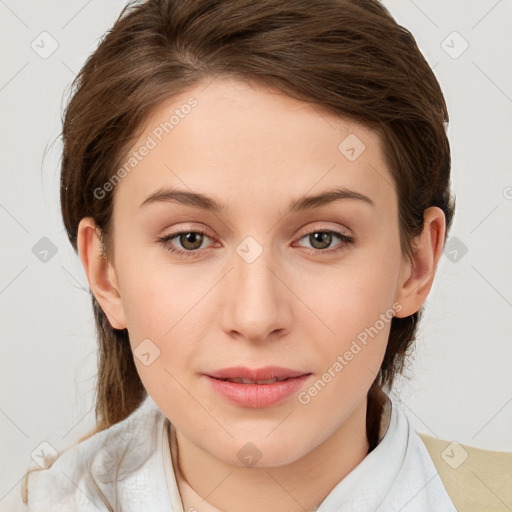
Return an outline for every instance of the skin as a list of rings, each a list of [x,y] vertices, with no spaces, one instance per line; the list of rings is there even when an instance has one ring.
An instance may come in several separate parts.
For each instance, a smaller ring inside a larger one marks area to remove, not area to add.
[[[199,102],[116,187],[114,206],[114,261],[101,259],[97,232],[92,218],[81,219],[78,234],[79,254],[93,292],[115,329],[128,329],[133,350],[148,337],[161,354],[147,367],[136,356],[135,363],[148,393],[176,427],[181,471],[191,487],[211,504],[226,512],[295,511],[312,510],[369,452],[365,430],[366,394],[381,364],[389,334],[389,321],[307,405],[299,402],[295,394],[273,407],[252,409],[230,403],[213,391],[202,373],[240,364],[252,368],[277,365],[312,373],[301,390],[307,390],[348,349],[357,335],[377,322],[379,316],[399,304],[398,318],[417,312],[427,298],[442,249],[445,230],[444,213],[437,207],[426,209],[424,231],[415,241],[415,255],[409,262],[400,251],[397,197],[378,135],[367,128],[275,91],[232,79],[220,78],[202,83],[156,108],[133,147],[139,148],[156,127],[192,96]],[[158,202],[139,207],[147,197],[164,185],[206,194],[228,206],[227,212],[216,213],[176,202]],[[289,201],[343,186],[372,198],[374,206],[357,199],[342,199],[311,210],[286,214]],[[209,235],[194,243],[176,237],[166,245],[199,253],[197,258],[171,254],[157,238],[181,230],[207,229]],[[367,148],[352,162],[337,147],[349,134],[355,134]],[[250,235],[263,251],[252,263],[246,262],[235,250]],[[349,245],[335,236],[323,244],[307,234],[340,228],[355,240]],[[236,454],[248,441],[257,447],[262,457],[250,468]]]

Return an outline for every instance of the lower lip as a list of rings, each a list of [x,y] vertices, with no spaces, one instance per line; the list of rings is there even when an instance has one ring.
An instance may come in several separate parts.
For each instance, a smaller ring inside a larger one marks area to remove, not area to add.
[[[269,384],[246,384],[223,381],[206,375],[214,390],[231,402],[245,407],[254,408],[263,408],[275,405],[299,390],[310,374],[281,381],[277,381]]]

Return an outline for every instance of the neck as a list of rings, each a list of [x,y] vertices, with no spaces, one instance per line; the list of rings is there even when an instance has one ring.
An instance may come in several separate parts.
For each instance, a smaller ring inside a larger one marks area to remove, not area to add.
[[[263,510],[270,512],[286,510],[290,512],[301,512],[314,510],[339,482],[365,458],[370,448],[366,432],[366,421],[367,403],[364,399],[347,420],[327,439],[304,456],[289,464],[277,467],[241,467],[220,461],[194,444],[177,430],[176,434],[179,468],[182,476],[195,492],[213,506],[225,512],[259,512]]]

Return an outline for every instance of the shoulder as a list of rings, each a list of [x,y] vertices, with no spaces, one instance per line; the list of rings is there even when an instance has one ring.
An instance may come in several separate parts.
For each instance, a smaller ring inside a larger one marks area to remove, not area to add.
[[[417,433],[425,445],[444,485],[451,499],[459,512],[479,512],[484,510],[488,512],[512,509],[512,452],[486,450],[451,441],[438,439],[423,433]]]
[[[50,461],[49,466],[44,469],[33,467],[28,470],[21,485],[21,500],[25,505],[25,509],[21,504],[17,510],[28,510],[36,512],[46,510],[59,511],[63,510],[96,511],[111,510],[111,504],[117,500],[115,482],[128,479],[135,473],[149,460],[156,450],[157,444],[157,427],[163,417],[150,398],[146,397],[139,407],[129,416],[122,421],[105,430],[96,433],[85,440],[68,448]]]

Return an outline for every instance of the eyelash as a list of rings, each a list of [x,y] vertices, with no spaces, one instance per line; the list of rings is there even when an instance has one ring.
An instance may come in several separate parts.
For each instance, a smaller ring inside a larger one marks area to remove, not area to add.
[[[171,240],[182,234],[195,233],[211,238],[205,230],[199,228],[194,230],[182,230],[162,237],[158,237],[157,241],[163,244],[166,250],[171,253],[181,256],[194,258],[199,256],[200,254],[198,249],[191,251],[186,251],[178,249],[171,245],[170,244]],[[337,248],[324,250],[316,249],[310,249],[307,251],[315,255],[322,254],[331,254],[343,250],[348,245],[354,243],[354,238],[340,231],[334,230],[321,230],[317,229],[308,232],[302,235],[299,240],[312,234],[319,233],[333,233],[343,242],[337,246]]]

